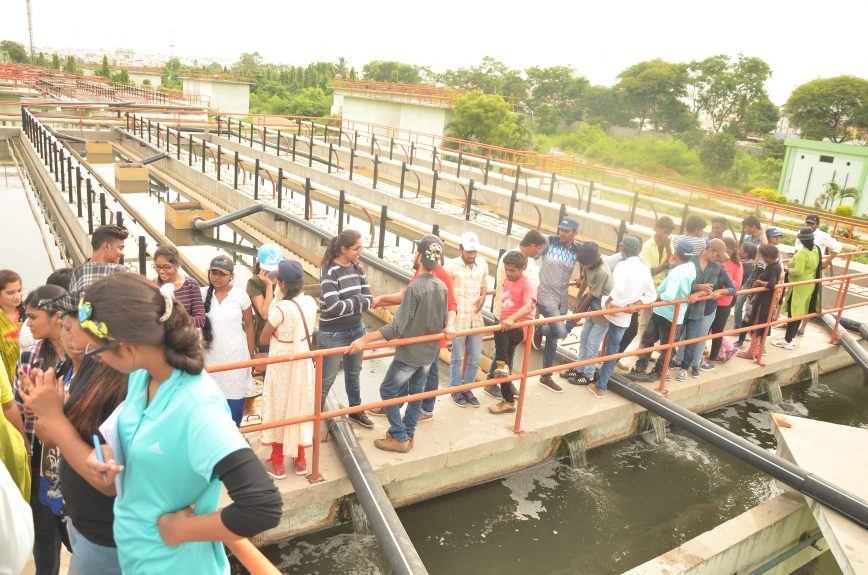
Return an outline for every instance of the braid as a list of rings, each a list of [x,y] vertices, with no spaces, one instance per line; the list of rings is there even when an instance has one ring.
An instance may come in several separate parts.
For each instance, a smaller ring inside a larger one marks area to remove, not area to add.
[[[214,286],[209,281],[209,285],[203,305],[206,315],[205,321],[202,330],[202,336],[205,348],[208,348],[213,340],[213,331],[210,319],[207,315],[210,311],[211,303],[214,292]]]

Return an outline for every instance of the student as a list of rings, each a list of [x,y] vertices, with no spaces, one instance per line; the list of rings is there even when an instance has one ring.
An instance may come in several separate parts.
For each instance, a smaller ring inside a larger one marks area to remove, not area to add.
[[[224,254],[211,259],[208,271],[209,285],[201,288],[206,320],[202,330],[205,363],[210,365],[250,360],[255,354],[252,304],[246,292],[232,283],[234,278],[234,263]],[[225,395],[236,426],[240,427],[244,406],[245,394],[252,386],[252,374],[250,368],[244,368],[214,373],[210,375]]]
[[[778,248],[770,244],[762,244],[759,249],[759,254],[763,261],[765,266],[749,287],[753,288],[762,287],[768,288],[768,291],[751,294],[749,312],[745,311],[743,327],[765,323],[768,317],[769,310],[772,300],[773,291],[780,279],[781,273],[781,267],[778,261],[779,255]],[[762,328],[751,331],[751,344],[748,351],[738,353],[737,357],[748,359],[756,359],[762,343],[762,337],[767,328]]]
[[[765,264],[762,262],[763,268],[757,268],[755,266],[758,254],[758,249],[756,245],[747,243],[742,243],[739,248],[739,257],[742,267],[742,286],[746,289],[751,286],[757,274],[763,269]],[[738,329],[743,327],[743,311],[745,302],[751,297],[748,295],[738,295],[735,300],[733,312],[734,314],[734,328]],[[737,340],[732,346],[739,349],[743,344],[747,336],[747,332],[742,332],[738,334]],[[774,245],[774,241],[769,243]]]
[[[392,323],[358,339],[350,345],[349,353],[361,353],[367,343],[380,339],[390,340],[445,332],[448,320],[448,288],[433,272],[439,267],[444,249],[442,241],[435,235],[426,235],[419,242],[413,265],[418,273],[402,294],[401,303]],[[431,364],[436,361],[439,347],[436,341],[399,346],[380,387],[381,399],[385,400],[422,392],[426,385]],[[400,405],[392,405],[385,408],[390,426],[385,438],[375,440],[374,445],[381,450],[406,453],[413,447],[414,437],[422,405],[422,401],[412,401],[407,406],[404,418],[400,416]],[[451,338],[451,332],[446,332],[446,337]]]
[[[0,356],[7,372],[7,379],[14,382],[15,369],[21,350],[19,344],[20,331],[23,323],[24,310],[22,304],[22,283],[20,275],[11,270],[3,269],[0,273]]]
[[[822,278],[823,259],[819,246],[815,245],[813,237],[815,233],[811,227],[804,227],[799,232],[797,238],[801,247],[789,262],[788,282],[799,282]],[[813,313],[821,313],[820,302],[820,295],[821,285],[816,283],[793,286],[788,289],[782,308],[790,318]],[[772,345],[789,350],[795,349],[794,339],[800,328],[801,321],[785,323],[786,329],[784,337],[772,341]]]
[[[29,558],[34,539],[34,529],[26,500],[22,498],[14,479],[3,465],[0,465],[0,532],[4,535],[0,540],[0,573],[18,574],[22,572]]]
[[[708,239],[718,239],[725,240],[724,236],[727,230],[727,225],[728,223],[726,218],[722,216],[716,216],[711,218],[710,222],[711,224],[711,230]]]
[[[612,275],[608,266],[604,264],[599,252],[599,248],[595,242],[585,242],[579,247],[578,260],[580,267],[580,278],[579,293],[588,292],[585,296],[580,298],[574,310],[575,314],[588,311],[602,310],[602,298],[608,296],[613,286]],[[602,342],[609,326],[608,320],[603,316],[596,316],[585,318],[580,341],[579,362],[598,356]],[[583,385],[596,381],[596,364],[589,364],[584,366],[563,372],[559,374],[574,384]]]
[[[704,235],[704,230],[707,222],[700,216],[694,214],[688,216],[684,223],[686,232],[686,235],[678,235],[672,236],[672,243],[673,247],[677,246],[681,241],[687,241],[691,247],[691,255],[697,255],[702,252],[705,248],[706,243]]]
[[[320,267],[320,282],[321,292],[319,328],[316,335],[318,349],[344,347],[365,334],[363,315],[371,307],[373,297],[368,280],[359,262],[363,248],[360,232],[352,229],[346,229],[328,242]],[[361,405],[360,377],[362,366],[362,355],[346,354],[323,356],[321,405],[323,406],[342,363],[344,371],[344,383],[349,407]],[[373,428],[373,423],[364,411],[347,415],[350,420],[366,428]]]
[[[723,269],[728,275],[737,291],[741,288],[743,281],[743,268],[739,256],[737,244],[732,238],[726,237],[724,240],[729,258],[722,265]],[[714,318],[711,325],[711,334],[719,334],[724,330],[734,303],[734,297],[728,294],[718,297]],[[734,350],[726,337],[712,339],[710,355],[710,361],[726,361],[734,356]],[[721,348],[724,348],[725,355],[721,355]]]
[[[527,328],[512,328],[514,323],[533,319],[533,311],[536,301],[536,288],[529,278],[524,275],[527,259],[522,253],[513,251],[505,254],[503,262],[506,277],[503,287],[503,295],[500,321],[502,330],[494,332],[495,344],[494,370],[489,378],[509,377],[516,347],[526,339]],[[496,404],[489,407],[489,411],[494,414],[511,413],[515,411],[515,401],[513,387],[511,382],[500,383],[500,390],[503,399]]]
[[[303,293],[303,269],[299,261],[287,260],[280,261],[277,272],[278,289],[283,298],[272,306],[260,340],[269,342],[269,357],[308,352],[311,348],[310,344],[318,303],[311,297]],[[261,409],[263,424],[299,416],[314,414],[314,364],[308,360],[293,361],[271,364],[266,372]],[[312,445],[313,421],[261,431],[260,442],[271,447],[271,455],[266,464],[268,474],[275,479],[286,478],[284,460],[285,456],[284,447],[292,454],[291,462],[297,475],[305,475],[307,471],[305,449]]]
[[[3,412],[0,416],[0,466],[7,470],[12,481],[19,490],[25,501],[29,501],[31,486],[31,477],[29,465],[28,449],[22,420],[19,409],[15,403],[11,385],[4,365],[0,362],[0,406]]]
[[[765,234],[763,234],[760,220],[755,216],[747,216],[743,221],[742,225],[744,237],[741,243],[748,243],[758,247],[768,242]]]
[[[813,232],[813,243],[824,257],[822,263],[822,269],[828,269],[831,267],[833,259],[842,251],[842,246],[840,242],[823,230],[819,229],[820,219],[816,214],[811,214],[806,217],[805,226],[811,228]],[[797,237],[794,245],[797,251],[802,247],[801,241]]]
[[[155,251],[153,268],[157,271],[158,275],[156,282],[158,286],[171,285],[174,289],[174,299],[180,303],[188,314],[192,325],[200,328],[204,326],[206,318],[206,313],[203,305],[200,287],[197,281],[190,277],[185,277],[180,269],[180,255],[174,246],[167,245],[158,247]]]
[[[226,399],[205,371],[198,330],[192,327],[184,307],[138,274],[119,274],[98,280],[86,292],[79,309],[79,322],[89,338],[88,356],[97,356],[106,365],[129,375],[129,392],[116,421],[116,440],[123,453],[115,454],[107,444],[101,446],[106,462],[101,464],[94,449],[88,454],[87,465],[95,474],[103,474],[102,491],[107,495],[116,495],[115,480],[120,472],[124,474],[117,480],[122,487],[115,504],[114,536],[123,573],[181,573],[222,574],[228,572],[228,563],[222,543],[250,536],[278,525],[281,503],[278,492],[231,419]],[[218,512],[217,505],[223,484],[233,502]],[[123,455],[123,466],[115,460]]]

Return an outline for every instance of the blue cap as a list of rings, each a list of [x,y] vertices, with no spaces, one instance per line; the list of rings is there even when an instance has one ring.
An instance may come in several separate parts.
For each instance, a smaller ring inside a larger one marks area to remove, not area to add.
[[[579,222],[574,218],[570,216],[565,216],[562,220],[558,226],[558,229],[561,229],[569,231],[577,231],[579,228]]]
[[[778,228],[774,227],[768,227],[765,233],[767,238],[777,237],[781,237],[783,235],[782,234]]]
[[[278,264],[285,258],[282,249],[275,244],[268,243],[260,246],[257,252],[257,258],[261,269],[270,272],[278,269]]]
[[[633,253],[639,253],[641,249],[641,243],[639,239],[634,236],[628,235],[623,238],[621,244],[621,248],[628,252]]]
[[[676,246],[676,250],[679,256],[688,256],[693,255],[693,245],[689,241],[685,239],[681,239]]]
[[[303,268],[299,261],[285,259],[279,262],[278,267],[277,278],[282,281],[287,282],[299,282],[303,281]]]

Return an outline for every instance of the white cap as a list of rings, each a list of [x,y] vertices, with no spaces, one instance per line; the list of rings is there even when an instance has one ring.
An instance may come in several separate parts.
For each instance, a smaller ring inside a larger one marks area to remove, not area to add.
[[[462,234],[460,238],[460,244],[464,251],[478,251],[480,245],[479,240],[477,235],[473,232],[468,231]]]

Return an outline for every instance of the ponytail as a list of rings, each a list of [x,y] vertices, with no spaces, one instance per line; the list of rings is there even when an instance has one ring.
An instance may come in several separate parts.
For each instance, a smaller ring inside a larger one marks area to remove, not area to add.
[[[356,242],[360,239],[361,235],[357,230],[351,229],[345,229],[337,235],[328,240],[323,258],[321,262],[321,268],[326,269],[331,266],[333,260],[341,255],[341,248],[350,248],[354,246]]]
[[[210,319],[207,315],[210,311],[211,303],[214,292],[214,286],[209,282],[208,289],[203,304],[206,315],[205,321],[202,330],[203,347],[209,348],[213,339],[213,330]]]

